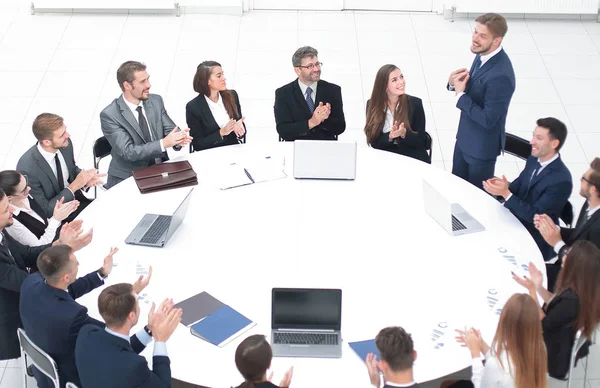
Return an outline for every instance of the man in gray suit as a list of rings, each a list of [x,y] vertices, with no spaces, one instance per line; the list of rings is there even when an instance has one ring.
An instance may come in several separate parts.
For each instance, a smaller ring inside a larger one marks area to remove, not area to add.
[[[99,174],[96,169],[82,170],[75,163],[73,147],[67,128],[62,117],[51,113],[43,113],[36,117],[32,126],[34,136],[38,140],[37,144],[31,147],[19,160],[17,164],[17,170],[22,174],[27,176],[28,184],[31,188],[30,194],[46,213],[47,218],[52,218],[56,202],[64,197],[65,203],[75,200],[79,200],[79,207],[69,217],[66,221],[72,221],[91,201],[81,191],[102,183],[101,177],[107,174]]]
[[[161,96],[149,93],[151,86],[146,68],[143,63],[132,61],[127,61],[120,66],[117,72],[117,80],[123,94],[108,105],[100,114],[101,126],[102,131],[112,147],[112,160],[109,167],[107,186],[109,188],[132,175],[132,171],[168,160],[166,149],[171,147],[178,152],[183,145],[191,143],[192,138],[188,135],[189,129],[181,131],[168,116]]]

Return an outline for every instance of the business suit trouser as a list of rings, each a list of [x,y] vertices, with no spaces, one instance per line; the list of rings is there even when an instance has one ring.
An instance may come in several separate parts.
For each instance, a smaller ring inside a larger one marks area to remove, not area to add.
[[[70,222],[74,220],[93,200],[92,200],[88,198],[83,194],[81,190],[77,190],[74,194],[75,200],[79,201],[79,205],[77,209],[66,218],[63,222]]]
[[[471,157],[463,153],[458,144],[455,144],[453,159],[453,163],[452,174],[453,174],[469,182],[483,191],[483,186],[482,182],[493,177],[495,168],[496,158],[489,160],[482,160]]]

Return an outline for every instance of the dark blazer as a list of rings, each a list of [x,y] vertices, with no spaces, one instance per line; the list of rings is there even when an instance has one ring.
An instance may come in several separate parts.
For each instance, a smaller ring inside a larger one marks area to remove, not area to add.
[[[563,256],[568,247],[578,240],[586,240],[591,242],[600,248],[600,210],[596,211],[591,218],[584,222],[584,217],[586,217],[589,205],[587,200],[582,207],[575,228],[561,228],[561,237],[566,245],[560,250],[559,257]]]
[[[505,144],[505,127],[507,112],[516,84],[515,76],[511,61],[505,51],[501,49],[498,53],[488,60],[467,83],[465,93],[458,101],[456,106],[461,110],[461,114],[458,128],[456,144],[464,154],[479,160],[494,160],[499,155]],[[478,57],[476,57],[471,67],[471,75]]]
[[[2,232],[3,237],[2,242],[3,246],[0,246],[0,345],[0,360],[16,358],[20,357],[20,349],[17,334],[17,328],[23,327],[19,313],[19,303],[21,286],[29,274],[29,268],[36,269],[36,261],[39,254],[46,248],[50,246],[49,244],[35,247],[31,247],[20,244],[6,233]]]
[[[105,325],[87,315],[87,308],[77,303],[75,299],[104,284],[96,271],[80,278],[68,287],[68,291],[57,289],[48,285],[40,273],[34,273],[25,280],[21,288],[20,311],[24,329],[33,342],[52,357],[57,364],[61,386],[65,386],[66,382],[72,382],[79,386],[81,385],[78,376],[74,356],[75,343],[80,329],[87,324],[93,324],[103,328]],[[40,388],[51,388],[50,380],[40,374],[36,373],[36,379]]]
[[[509,189],[513,195],[504,204],[521,222],[532,236],[546,261],[555,256],[553,247],[547,244],[533,223],[533,219],[536,214],[548,214],[557,225],[560,214],[572,191],[572,181],[570,172],[560,157],[548,165],[538,174],[531,177],[537,165],[537,158],[530,156],[527,160],[525,167],[519,176],[510,184]]]
[[[372,147],[378,149],[396,153],[423,161],[427,163],[432,163],[426,150],[427,141],[425,128],[426,126],[425,115],[421,99],[413,96],[407,95],[408,107],[408,114],[411,130],[407,130],[405,138],[398,138],[391,142],[389,140],[389,133],[385,133],[381,132],[380,136],[371,145]],[[368,113],[370,100],[367,100],[366,109]]]
[[[227,145],[239,144],[238,138],[234,132],[224,137],[219,134],[220,127],[216,122],[209,107],[204,95],[199,95],[187,103],[186,108],[186,120],[190,130],[190,134],[193,138],[192,144],[195,151],[202,150]],[[238,95],[235,90],[229,90],[233,95],[238,112],[238,116],[233,118],[238,121],[242,116],[242,113]],[[243,137],[245,140],[246,134]]]
[[[328,119],[324,121],[319,125],[309,130],[308,126],[308,122],[312,115],[309,110],[308,106],[296,79],[292,82],[277,89],[275,93],[275,102],[274,109],[276,125],[277,130],[281,139],[285,141],[293,141],[297,139],[320,140],[332,140],[336,139],[338,135],[344,132],[346,125],[344,116],[341,89],[339,86],[322,80],[318,81],[315,99],[315,108],[321,101],[324,104],[329,103],[331,106],[331,113]]]
[[[546,345],[548,356],[548,372],[550,376],[561,379],[565,377],[569,369],[570,359],[575,337],[577,331],[574,326],[579,314],[579,298],[572,290],[568,289],[556,296],[548,304],[543,307],[546,315],[542,322],[544,340]]]
[[[31,188],[30,194],[35,200],[45,211],[45,218],[51,218],[53,214],[55,203],[63,197],[65,203],[75,199],[74,194],[66,187],[62,190],[59,189],[59,184],[56,176],[53,172],[48,163],[43,157],[39,151],[36,144],[22,155],[17,164],[17,169],[22,175],[27,175],[28,183]],[[81,170],[75,163],[73,145],[70,139],[67,147],[59,151],[65,159],[68,171],[63,171],[63,174],[68,174],[68,183],[72,182],[77,176]]]
[[[153,356],[153,370],[151,371],[145,358],[138,354],[146,348],[136,339],[135,335],[131,337],[131,344],[125,340],[107,332],[102,328],[92,325],[86,325],[80,330],[75,349],[75,357],[83,388],[131,388],[135,387],[146,388],[171,388],[171,380],[170,359],[165,356]]]

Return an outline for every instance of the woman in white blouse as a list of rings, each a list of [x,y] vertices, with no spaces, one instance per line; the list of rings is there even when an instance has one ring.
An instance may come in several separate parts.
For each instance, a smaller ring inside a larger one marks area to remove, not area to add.
[[[246,129],[243,120],[239,98],[235,90],[227,90],[226,78],[220,63],[213,61],[206,61],[199,64],[193,82],[193,89],[200,94],[186,105],[186,120],[193,140],[192,144],[195,151],[228,145],[238,144],[246,140]]]
[[[458,330],[457,341],[469,348],[472,358],[472,381],[448,382],[444,383],[442,387],[509,388],[547,388],[547,355],[542,332],[542,328],[539,318],[539,307],[533,299],[526,294],[514,294],[507,302],[502,311],[492,345],[488,346],[482,338],[480,332],[474,328],[465,332]],[[485,365],[481,358],[482,354],[485,358]]]
[[[10,227],[6,228],[7,233],[18,242],[24,245],[31,246],[38,246],[50,243],[56,239],[57,235],[56,231],[61,226],[61,222],[69,216],[79,205],[79,201],[75,200],[65,204],[62,199],[56,203],[52,218],[46,219],[43,210],[29,194],[30,188],[27,183],[27,177],[14,170],[5,170],[0,173],[0,187],[7,195],[10,203],[13,208],[13,223]]]

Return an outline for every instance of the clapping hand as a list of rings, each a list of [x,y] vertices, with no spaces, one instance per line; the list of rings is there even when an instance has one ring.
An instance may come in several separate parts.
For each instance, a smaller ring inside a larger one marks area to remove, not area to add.
[[[279,387],[283,388],[287,388],[290,386],[293,375],[293,365],[285,374],[279,385]],[[272,379],[275,372],[271,372],[268,378],[269,383]]]
[[[309,121],[309,127],[312,121],[312,125],[313,129],[316,126],[320,125],[324,120],[328,118],[331,112],[331,107],[329,103],[328,102],[325,106],[322,102],[318,102],[320,103],[315,107],[312,117]]]
[[[404,138],[406,135],[406,130],[405,125],[402,121],[399,126],[397,121],[394,121],[394,123],[389,134],[389,138],[391,142],[392,141],[399,137]]]
[[[239,138],[243,137],[245,133],[245,129],[244,124],[245,117],[240,118],[242,119],[237,120],[233,130],[238,138]]]
[[[68,217],[71,213],[77,209],[79,205],[79,201],[75,200],[65,203],[64,202],[64,197],[60,197],[62,198],[56,202],[53,213],[53,218],[58,221],[61,222]]]
[[[147,276],[140,275],[140,277],[134,282],[132,286],[135,293],[139,295],[148,285],[150,281],[152,274],[152,266],[150,266],[148,272]]]
[[[172,303],[172,301],[163,306],[165,304],[164,300],[158,312],[154,312],[155,307],[154,302],[151,310],[152,318],[149,317],[149,324],[152,319],[152,326],[148,325],[156,342],[166,342],[173,333],[181,321],[182,315],[182,309],[178,308],[173,308],[171,307],[168,313],[163,312],[168,308],[168,304]]]
[[[530,294],[535,295],[536,291],[536,285],[531,279],[526,276],[522,278],[513,272],[511,272],[513,278],[518,284],[522,286],[528,290]]]
[[[456,338],[457,342],[461,344],[464,347],[468,347],[470,351],[473,358],[479,357],[482,351],[483,344],[483,340],[481,334],[478,330],[472,328],[464,331],[458,330],[455,331],[459,334]]]
[[[232,119],[230,119],[225,126],[221,128],[219,132],[222,138],[228,135],[236,129],[237,124],[236,120]]]
[[[163,138],[163,146],[166,148],[170,148],[174,146],[180,146],[188,144],[194,139],[189,136],[189,128],[182,130],[177,126],[170,131],[168,135]]]
[[[378,368],[378,362],[375,354],[369,353],[366,358],[365,362],[366,362],[368,372],[370,380],[372,385],[378,388],[380,387],[380,381],[381,377]]]
[[[117,253],[119,249],[111,247],[109,254],[105,257],[101,270],[104,277],[108,276],[111,272],[113,267],[113,255]]]
[[[548,244],[554,247],[557,243],[561,241],[561,237],[559,229],[551,218],[548,215],[545,214],[541,215],[534,215],[534,224],[537,229]]]
[[[59,235],[59,239],[54,243],[56,244],[69,245],[75,252],[86,246],[91,242],[93,235],[93,229],[90,229],[87,233],[83,233],[82,220],[76,220],[69,223],[65,223],[62,227]]]
[[[452,72],[449,77],[448,82],[449,85],[455,87],[455,83],[463,78],[468,75],[468,72],[466,68],[462,68]]]
[[[152,332],[154,327],[162,324],[163,321],[167,318],[168,314],[173,310],[174,304],[172,299],[166,298],[159,306],[158,310],[155,312],[155,304],[153,301],[151,309],[148,315],[148,326]]]
[[[505,176],[503,174],[502,178],[491,178],[483,182],[483,187],[485,191],[492,195],[496,196],[500,196],[506,199],[510,195],[509,184],[510,184]]]

